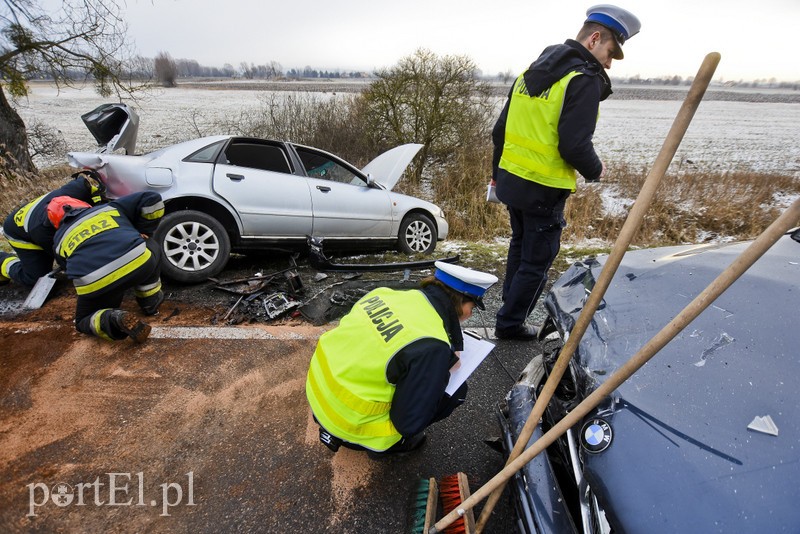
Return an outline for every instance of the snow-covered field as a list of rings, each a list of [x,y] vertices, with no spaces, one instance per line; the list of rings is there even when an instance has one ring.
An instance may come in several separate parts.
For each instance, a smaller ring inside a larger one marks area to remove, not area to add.
[[[772,172],[800,177],[800,104],[703,101],[700,105],[673,160],[673,165],[692,165],[696,168],[721,171],[738,170]],[[601,104],[601,112],[594,143],[602,157],[609,160],[651,166],[660,150],[682,103],[678,101],[609,100]]]
[[[763,103],[714,101],[702,101],[673,161],[673,167],[690,165],[703,170],[750,170],[800,176],[800,103]],[[212,127],[214,121],[225,116],[258,109],[264,91],[237,89],[218,90],[198,88],[179,88],[157,91],[134,105],[140,117],[137,152],[142,153],[197,136],[216,134]],[[595,143],[599,153],[608,162],[624,162],[634,166],[650,167],[658,154],[681,105],[681,100],[619,100],[609,99],[601,104],[601,112],[595,137]],[[90,88],[57,90],[48,84],[34,83],[29,98],[17,102],[17,110],[28,125],[35,119],[47,126],[61,130],[69,150],[88,151],[95,148],[94,141],[79,116],[110,100],[100,97]]]

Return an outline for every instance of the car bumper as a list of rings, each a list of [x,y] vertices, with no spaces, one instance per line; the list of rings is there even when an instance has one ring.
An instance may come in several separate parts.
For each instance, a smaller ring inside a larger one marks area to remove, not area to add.
[[[566,505],[567,500],[563,495],[547,454],[543,453],[538,455],[513,476],[509,483],[516,512],[520,532],[531,534],[560,534],[577,532]],[[517,383],[507,395],[505,408],[499,411],[499,419],[503,437],[502,441],[506,457],[510,453],[535,403],[534,388],[525,383]],[[544,434],[539,423],[528,443],[528,447]]]
[[[442,241],[446,239],[448,235],[449,231],[449,225],[447,221],[443,218],[437,216],[435,221],[437,226],[438,232],[437,240]]]

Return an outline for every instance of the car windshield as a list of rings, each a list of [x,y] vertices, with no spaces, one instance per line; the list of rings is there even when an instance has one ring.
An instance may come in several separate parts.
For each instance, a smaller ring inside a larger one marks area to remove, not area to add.
[[[297,152],[305,169],[306,173],[309,177],[316,178],[354,185],[362,186],[366,186],[365,180],[359,175],[330,157],[322,153],[313,151],[306,148],[297,147]]]

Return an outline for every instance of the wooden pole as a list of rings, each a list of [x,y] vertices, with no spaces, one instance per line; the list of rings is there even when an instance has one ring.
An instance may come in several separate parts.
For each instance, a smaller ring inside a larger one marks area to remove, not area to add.
[[[435,534],[440,532],[466,511],[471,509],[481,500],[502,485],[537,455],[578,422],[654,356],[662,348],[688,325],[751,266],[785,233],[800,222],[800,199],[798,199],[752,243],[714,280],[659,332],[654,336],[634,355],[583,401],[539,439],[471,496],[438,522],[429,530],[429,534]]]
[[[506,465],[513,461],[523,451],[570,362],[604,295],[627,249],[640,226],[655,194],[657,188],[666,172],[712,78],[720,59],[720,53],[710,53],[705,58],[675,119],[652,169],[648,175],[595,284],[547,380],[509,456]],[[488,521],[491,513],[502,494],[505,485],[500,485],[486,502],[476,525],[476,534],[480,534]]]

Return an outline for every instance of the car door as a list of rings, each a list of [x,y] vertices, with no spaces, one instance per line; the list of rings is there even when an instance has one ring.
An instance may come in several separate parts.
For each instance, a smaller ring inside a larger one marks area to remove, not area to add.
[[[287,153],[283,144],[254,139],[233,139],[220,156],[214,170],[213,186],[216,193],[227,200],[239,213],[243,227],[243,236],[301,237],[312,234],[312,204],[308,183],[305,177],[293,174]]]
[[[353,167],[329,154],[306,147],[294,146],[307,175],[314,213],[313,235],[327,237],[370,238],[383,238],[392,237],[393,208],[387,191],[379,187],[369,186],[364,176]]]

